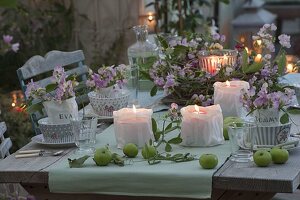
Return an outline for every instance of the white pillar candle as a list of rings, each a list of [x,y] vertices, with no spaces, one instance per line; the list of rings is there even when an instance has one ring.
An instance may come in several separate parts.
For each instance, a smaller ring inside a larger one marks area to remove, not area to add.
[[[200,107],[196,105],[189,105],[191,106],[184,107],[180,110],[183,117],[181,127],[181,136],[183,140],[181,144],[185,146],[201,146],[203,147],[208,146],[212,146],[224,143],[223,130],[223,120],[222,111],[219,105],[215,105],[206,107]]]
[[[150,139],[153,139],[152,124],[151,117],[153,112],[152,109],[141,109],[143,108],[136,109],[133,105],[133,108],[124,108],[113,112],[114,122],[114,130],[118,148],[123,148],[125,144],[130,143],[134,143],[139,147],[143,147],[147,143],[148,143]]]
[[[248,90],[249,88],[249,83],[245,81],[239,81],[238,80],[234,81],[218,82],[214,83],[214,104],[220,104],[223,114],[224,117],[232,116],[236,116],[241,117],[243,111],[243,107],[240,97],[241,99],[241,90],[243,89]]]

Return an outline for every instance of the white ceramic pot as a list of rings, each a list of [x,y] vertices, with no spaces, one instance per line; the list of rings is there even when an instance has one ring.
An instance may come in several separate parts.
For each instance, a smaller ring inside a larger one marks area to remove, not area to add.
[[[282,112],[281,112],[277,109],[271,108],[267,108],[269,109],[261,109],[255,110],[252,114],[254,120],[258,126],[275,126],[280,125],[280,117],[282,116]]]
[[[67,143],[74,142],[74,134],[72,130],[72,127],[70,123],[54,124],[51,122],[49,122],[49,118],[43,118],[38,121],[39,127],[40,130],[43,135],[44,141],[47,143],[59,144],[60,143]]]
[[[287,142],[288,139],[290,135],[291,123],[287,123],[289,124],[278,125],[270,126],[258,126],[257,128],[257,132],[255,142],[256,145],[275,145]]]
[[[113,111],[116,111],[122,108],[127,107],[130,95],[131,94],[127,91],[120,94],[116,97],[110,97],[106,98],[104,97],[99,97],[97,93],[96,92],[92,92],[88,93],[88,95],[91,105],[95,112],[97,114],[100,116],[105,116],[110,117],[113,115]]]
[[[78,106],[74,96],[71,98],[70,98],[61,102],[51,101],[47,101],[43,102],[43,105],[48,116],[48,123],[56,124],[62,124],[69,123],[71,118],[78,118]]]

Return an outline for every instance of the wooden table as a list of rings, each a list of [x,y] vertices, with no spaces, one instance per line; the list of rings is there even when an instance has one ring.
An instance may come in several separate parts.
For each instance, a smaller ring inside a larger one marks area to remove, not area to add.
[[[299,185],[300,181],[300,148],[292,150],[287,164],[281,165],[275,165],[265,168],[259,168],[254,165],[254,163],[235,163],[230,161],[226,161],[223,166],[217,170],[213,177],[213,184],[212,199],[265,199],[263,200],[270,199],[277,193],[291,193],[295,191]],[[48,167],[61,160],[65,160],[69,157],[70,153],[74,148],[66,148],[64,154],[56,157],[52,156],[42,157],[37,157],[22,159],[17,159],[12,155],[3,160],[0,161],[0,183],[19,183],[31,194],[37,197],[37,199],[53,199],[57,200],[62,199],[70,199],[74,200],[79,199],[99,199],[100,196],[103,199],[141,199],[141,197],[100,195],[96,194],[64,194],[50,193],[48,187]],[[39,149],[42,147],[32,142],[21,149]],[[166,198],[154,197],[143,197],[143,199],[164,199]]]

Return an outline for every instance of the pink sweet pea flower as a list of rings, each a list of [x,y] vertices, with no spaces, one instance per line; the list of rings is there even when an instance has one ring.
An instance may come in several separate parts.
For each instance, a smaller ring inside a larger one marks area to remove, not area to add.
[[[3,41],[8,44],[10,44],[13,39],[13,36],[7,35],[3,35]]]
[[[18,43],[14,43],[13,45],[12,43],[11,49],[12,47],[12,51],[17,52],[19,49],[20,44]]]

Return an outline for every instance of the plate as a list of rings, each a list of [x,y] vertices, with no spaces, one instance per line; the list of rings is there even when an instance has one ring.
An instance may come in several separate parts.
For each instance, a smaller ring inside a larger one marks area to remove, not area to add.
[[[31,138],[31,142],[32,141],[38,144],[45,145],[51,147],[59,148],[60,147],[71,147],[75,146],[75,143],[74,142],[58,143],[49,143],[45,142],[42,134],[38,134],[40,135],[37,135]]]
[[[282,144],[281,145],[283,149],[292,150],[298,147],[300,139],[300,138],[296,137],[289,137],[287,142],[286,142]],[[273,145],[259,145],[259,148],[258,145],[254,145],[254,151],[256,151],[262,149],[267,149],[267,150],[272,148],[273,147],[275,146]],[[286,146],[283,145],[286,144]]]

